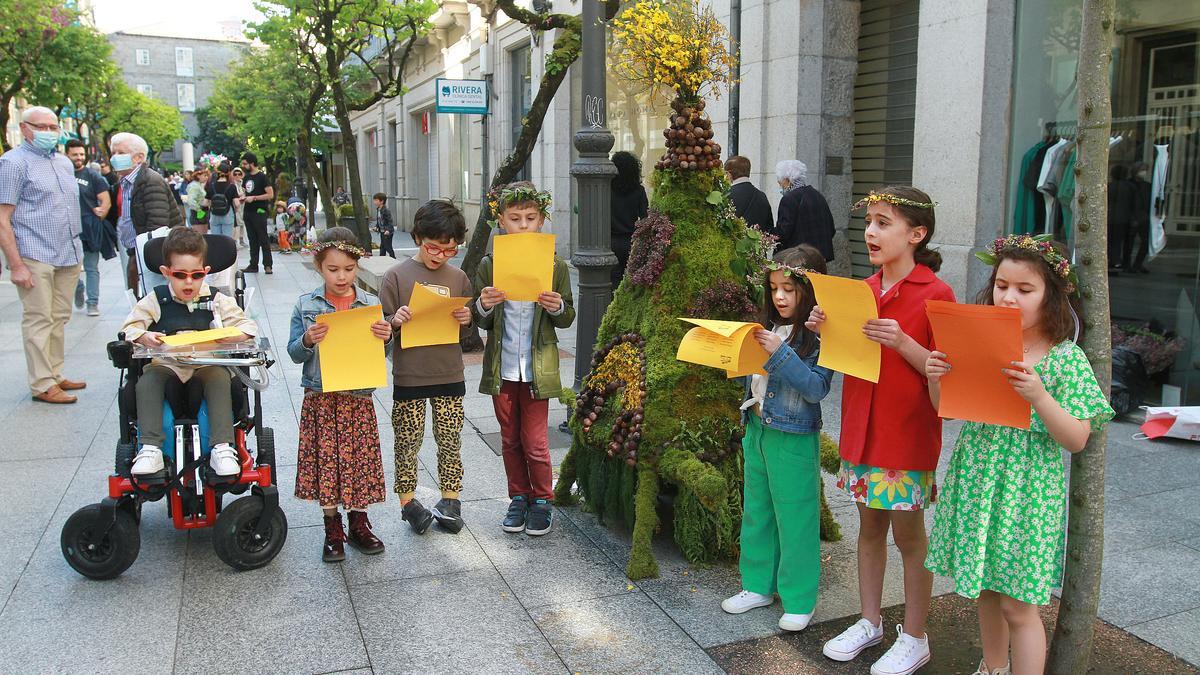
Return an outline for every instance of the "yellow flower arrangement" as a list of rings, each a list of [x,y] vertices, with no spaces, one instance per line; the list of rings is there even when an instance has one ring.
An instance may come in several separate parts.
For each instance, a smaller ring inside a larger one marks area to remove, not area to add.
[[[709,7],[700,7],[699,0],[641,0],[626,10],[612,22],[617,57],[614,66],[618,73],[630,80],[665,87],[685,101],[696,101],[710,92],[718,99],[720,94],[719,84],[733,84],[733,70],[737,57],[729,47],[731,40],[727,30]]]

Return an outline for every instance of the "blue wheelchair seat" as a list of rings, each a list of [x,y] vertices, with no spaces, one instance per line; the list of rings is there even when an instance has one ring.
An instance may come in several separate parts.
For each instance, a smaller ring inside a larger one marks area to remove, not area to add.
[[[165,457],[175,459],[175,416],[171,405],[167,404],[163,406],[162,426],[165,440],[161,449]],[[207,402],[203,401],[201,405],[197,417],[197,421],[200,431],[202,455],[206,457],[211,449],[209,439],[209,430],[207,410]],[[140,421],[139,422],[139,446],[141,438]]]

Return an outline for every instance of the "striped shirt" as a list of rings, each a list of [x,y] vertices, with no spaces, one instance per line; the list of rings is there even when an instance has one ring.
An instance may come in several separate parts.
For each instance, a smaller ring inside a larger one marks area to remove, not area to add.
[[[140,162],[125,176],[120,179],[120,189],[121,201],[117,227],[118,231],[119,244],[121,248],[127,250],[135,248],[137,233],[132,220],[132,212],[131,205],[134,189],[134,185],[141,168]]]
[[[74,176],[74,167],[69,159],[56,151],[44,152],[25,142],[0,157],[0,204],[13,205],[12,226],[20,256],[57,267],[66,267],[82,264],[81,232],[81,213],[79,203],[79,188]]]

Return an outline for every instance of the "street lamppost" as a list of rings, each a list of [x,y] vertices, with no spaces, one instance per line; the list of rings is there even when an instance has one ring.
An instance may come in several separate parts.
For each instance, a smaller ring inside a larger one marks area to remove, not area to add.
[[[585,0],[582,9],[582,88],[583,98],[581,126],[574,136],[574,145],[579,155],[569,171],[577,181],[579,204],[579,246],[571,258],[580,275],[574,387],[578,389],[588,372],[600,324],[612,296],[610,271],[618,262],[611,248],[610,221],[611,181],[617,170],[608,156],[615,138],[606,127],[605,27],[601,19],[603,4],[598,0]]]

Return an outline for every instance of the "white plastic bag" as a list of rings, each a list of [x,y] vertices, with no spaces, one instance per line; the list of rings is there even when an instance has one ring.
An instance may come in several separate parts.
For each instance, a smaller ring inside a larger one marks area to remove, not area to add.
[[[1141,433],[1134,437],[1140,439],[1145,438],[1151,440],[1162,437],[1176,438],[1194,441],[1200,440],[1200,406],[1189,406],[1187,407],[1143,407],[1146,413],[1145,421],[1141,426]]]

